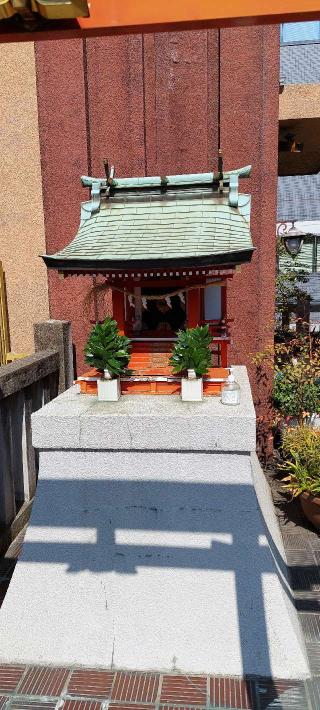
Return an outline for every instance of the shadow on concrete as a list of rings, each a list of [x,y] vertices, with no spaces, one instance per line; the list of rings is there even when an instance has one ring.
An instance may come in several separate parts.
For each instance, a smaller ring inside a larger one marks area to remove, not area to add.
[[[232,571],[235,582],[239,633],[244,677],[248,677],[248,691],[254,646],[262,661],[264,676],[272,678],[264,601],[263,576],[277,574],[272,554],[281,573],[286,577],[286,566],[271,538],[269,547],[263,532],[269,537],[262,523],[257,502],[253,503],[254,495],[252,486],[238,485],[117,480],[41,480],[39,483],[28,536],[23,548],[23,561],[31,563],[63,563],[71,575],[86,569],[95,573],[114,571],[121,575],[135,575],[140,567],[149,567],[197,570]],[[77,529],[93,531],[93,542],[77,542]],[[268,705],[279,695],[271,680],[268,689]],[[255,644],[248,644],[248,624],[254,629]],[[292,597],[285,581],[279,574],[279,578],[291,602]],[[65,531],[59,540],[59,529]],[[68,542],[68,530],[72,538]]]

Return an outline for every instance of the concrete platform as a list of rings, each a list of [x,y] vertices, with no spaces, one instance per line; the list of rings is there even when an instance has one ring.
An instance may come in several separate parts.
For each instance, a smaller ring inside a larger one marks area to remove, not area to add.
[[[173,397],[124,397],[119,404],[98,403],[96,398],[68,391],[33,416],[34,442],[40,449],[40,473],[37,494],[22,554],[0,614],[1,661],[186,672],[231,675],[255,674],[283,678],[303,678],[309,674],[303,642],[285,579],[285,568],[279,533],[261,469],[249,451],[254,448],[254,410],[244,367],[235,374],[242,384],[242,403],[239,408],[223,407],[218,400],[186,405]],[[263,509],[261,515],[255,487]]]
[[[40,449],[98,449],[126,450],[137,449],[218,451],[219,450],[249,451],[255,448],[255,414],[245,367],[237,367],[234,371],[242,389],[241,404],[235,408],[222,405],[219,397],[208,397],[201,403],[183,403],[178,395],[161,396],[125,395],[117,403],[99,402],[96,395],[77,395],[77,387],[71,388],[33,415],[33,445]]]

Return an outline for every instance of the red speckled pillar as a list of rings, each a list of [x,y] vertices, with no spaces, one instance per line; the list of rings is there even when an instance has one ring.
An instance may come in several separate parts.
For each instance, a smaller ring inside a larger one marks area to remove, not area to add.
[[[92,165],[92,173],[100,176],[103,172],[103,159],[107,158],[116,169],[116,176],[145,175],[144,105],[142,35],[131,35],[119,37],[98,37],[86,41],[87,61],[87,74],[90,140]]]
[[[87,199],[87,192],[81,187],[80,176],[88,172],[87,127],[84,76],[83,40],[65,40],[60,41],[36,42],[36,55],[39,127],[46,241],[47,253],[52,254],[70,242],[75,235],[79,225],[81,200]],[[83,299],[91,281],[90,277],[74,277],[61,280],[55,271],[49,271],[49,292],[50,314],[52,318],[72,320],[73,341],[77,344],[77,358],[81,363],[84,344],[88,327],[88,320],[84,313]]]
[[[217,158],[217,33],[213,31],[171,33],[142,36],[138,35],[109,38],[87,39],[87,69],[92,167],[94,173],[100,173],[104,156],[116,165],[117,175],[167,174],[208,169]]]
[[[217,118],[218,94],[217,31],[211,30],[148,35],[144,36],[145,116],[146,154],[146,168],[148,174],[170,174],[188,172],[196,172],[211,169],[216,165],[218,141]]]
[[[227,29],[221,31],[221,144],[224,156],[224,167],[228,169],[252,163],[252,179],[241,181],[241,191],[252,193],[251,221],[253,241],[256,248],[251,264],[242,266],[241,273],[235,275],[232,285],[228,287],[228,316],[234,318],[232,326],[233,345],[229,359],[236,364],[245,364],[249,367],[256,403],[265,402],[270,392],[270,385],[262,389],[256,386],[250,355],[264,348],[272,335],[274,315],[276,223],[278,114],[279,68],[279,30],[277,26]]]

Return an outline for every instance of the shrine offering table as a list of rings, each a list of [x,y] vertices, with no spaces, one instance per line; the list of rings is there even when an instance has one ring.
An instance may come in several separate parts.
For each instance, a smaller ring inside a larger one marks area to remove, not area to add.
[[[255,454],[255,416],[246,369],[238,366],[234,373],[241,386],[241,404],[237,407],[224,407],[218,397],[208,397],[201,403],[183,403],[178,396],[125,396],[117,403],[98,402],[95,395],[80,395],[74,387],[33,415],[33,444],[39,449],[40,471],[35,503],[22,552],[0,615],[0,661],[117,668],[231,675],[258,674],[289,679],[308,676],[308,668],[294,609],[286,592],[285,565],[279,532],[267,488]]]

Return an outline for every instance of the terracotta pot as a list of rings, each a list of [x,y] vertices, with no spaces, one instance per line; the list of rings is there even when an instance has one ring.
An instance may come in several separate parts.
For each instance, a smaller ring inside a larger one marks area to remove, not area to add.
[[[302,509],[306,517],[312,524],[316,529],[320,530],[320,496],[315,496],[308,492],[303,492],[300,496],[300,500]]]

